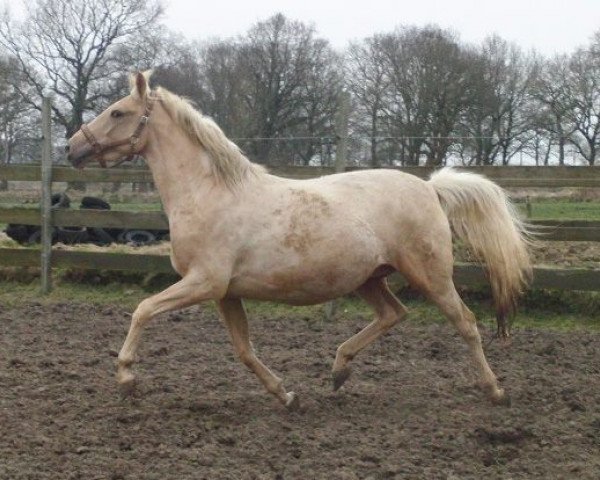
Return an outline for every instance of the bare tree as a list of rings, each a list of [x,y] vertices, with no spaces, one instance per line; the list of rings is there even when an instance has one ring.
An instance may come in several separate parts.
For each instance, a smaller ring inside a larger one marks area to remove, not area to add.
[[[254,36],[225,40],[215,40],[202,44],[193,43],[183,44],[175,53],[172,47],[170,56],[178,59],[168,65],[159,67],[153,78],[159,83],[193,100],[204,113],[214,118],[224,131],[259,160],[267,161],[276,155],[308,164],[317,154],[323,156],[321,145],[333,136],[333,119],[336,107],[336,97],[341,87],[339,60],[326,41],[313,37],[313,29],[298,22],[290,22],[282,16],[275,16],[265,22],[255,25],[251,30]],[[278,137],[300,137],[294,140],[282,139],[282,143],[275,143]],[[273,34],[272,42],[267,41]]]
[[[458,41],[452,33],[435,26],[429,26],[422,28],[406,28],[384,36],[382,40],[382,45],[387,64],[390,88],[386,101],[386,114],[390,136],[400,138],[402,143],[402,161],[417,166],[422,155],[426,155],[426,164],[431,165],[439,165],[445,162],[446,155],[453,142],[452,135],[466,103],[465,86],[467,65],[463,51]]]
[[[250,125],[254,122],[249,118],[251,114],[246,106],[246,96],[243,89],[245,82],[240,59],[239,44],[231,40],[226,40],[206,45],[200,50],[198,80],[201,85],[197,88],[198,102],[204,111],[214,118],[221,127],[232,137],[241,138],[251,136]]]
[[[548,133],[550,144],[555,144],[558,148],[558,163],[563,166],[565,159],[565,148],[574,129],[569,117],[573,107],[573,100],[570,90],[569,80],[570,72],[568,56],[557,56],[542,64],[532,89],[532,96],[540,105],[536,119],[536,123],[540,128]]]
[[[14,58],[0,58],[0,164],[9,164],[22,158],[30,157],[38,147],[39,128],[37,132],[35,127],[39,127],[39,116],[34,115],[29,106],[23,102],[18,90],[27,88],[23,78],[19,74]],[[6,180],[0,180],[0,189],[5,189],[7,185]]]
[[[351,44],[346,55],[346,87],[353,97],[357,107],[352,117],[353,129],[358,135],[364,135],[370,139],[370,165],[375,168],[380,167],[382,162],[379,156],[379,138],[382,133],[385,98],[389,85],[389,78],[386,74],[386,61],[382,45],[383,35],[376,35],[358,43]]]
[[[162,7],[153,0],[90,0],[82,1],[60,0],[38,0],[28,6],[29,15],[22,24],[17,24],[7,14],[2,20],[0,31],[0,45],[16,58],[20,70],[33,91],[19,90],[25,101],[38,110],[41,108],[41,95],[51,93],[55,97],[53,112],[55,118],[64,128],[67,137],[73,134],[83,122],[85,112],[94,109],[114,93],[114,82],[122,73],[122,65],[118,60],[117,50],[152,27],[162,11]]]
[[[277,14],[265,21],[257,23],[238,44],[237,48],[242,81],[241,91],[245,109],[250,113],[247,134],[259,140],[247,145],[249,152],[260,161],[273,161],[276,157],[302,153],[288,142],[278,142],[274,139],[303,134],[314,135],[318,127],[324,125],[323,119],[316,121],[317,104],[330,105],[332,101],[324,101],[322,96],[328,80],[335,81],[335,76],[331,71],[334,66],[330,63],[334,57],[326,41],[315,37],[315,28],[296,21],[291,21],[281,14]],[[312,148],[310,144],[302,155],[305,163]],[[313,127],[308,126],[312,121]]]
[[[340,57],[333,52],[327,41],[320,39],[315,39],[311,46],[311,52],[305,82],[299,93],[302,99],[302,105],[297,113],[301,121],[294,129],[294,134],[299,137],[304,137],[307,141],[295,143],[294,149],[304,165],[308,165],[315,156],[319,155],[321,164],[325,161],[326,156],[330,157],[331,152],[325,153],[322,148],[331,148],[335,134],[335,123],[334,119],[339,106],[338,97],[342,88]]]
[[[497,131],[497,108],[498,100],[495,94],[495,88],[491,82],[488,62],[479,50],[472,49],[469,53],[468,85],[470,98],[467,107],[463,113],[457,132],[461,141],[455,146],[455,150],[460,156],[465,164],[485,165],[493,162],[498,152]]]
[[[534,57],[526,57],[517,46],[509,44],[498,36],[491,36],[484,41],[480,49],[471,58],[469,70],[469,98],[461,126],[462,140],[472,152],[474,163],[478,165],[493,164],[499,159],[502,164],[507,165],[511,158],[525,147],[531,128],[529,114],[530,92],[535,76],[537,63]]]
[[[575,130],[571,135],[571,141],[581,156],[591,165],[595,165],[600,145],[600,54],[596,53],[600,48],[597,44],[595,50],[578,49],[572,56],[570,62],[570,73],[569,80],[572,104],[573,106],[570,117]]]

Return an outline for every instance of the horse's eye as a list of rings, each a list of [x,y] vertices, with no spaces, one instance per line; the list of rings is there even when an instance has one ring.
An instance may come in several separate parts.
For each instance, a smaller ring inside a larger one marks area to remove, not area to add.
[[[111,113],[111,117],[116,118],[120,118],[124,115],[122,111],[118,110],[113,110]]]

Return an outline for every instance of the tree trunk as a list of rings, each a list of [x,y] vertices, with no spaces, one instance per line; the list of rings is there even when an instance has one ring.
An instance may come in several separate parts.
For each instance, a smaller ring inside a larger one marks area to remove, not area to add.
[[[559,158],[558,158],[560,166],[564,166],[565,160],[565,140],[561,135],[558,140],[559,152]]]
[[[556,118],[557,122],[558,143],[559,149],[559,166],[563,166],[565,162],[565,145],[566,141],[565,140],[561,122],[562,119],[559,117]]]
[[[377,145],[378,147],[377,138],[378,133],[377,118],[377,110],[373,109],[371,117],[371,159],[370,164],[372,168],[379,168],[380,164],[377,153]]]
[[[9,141],[7,137],[5,145],[4,160],[3,164],[4,163],[6,165],[10,164],[12,153],[11,142]],[[7,191],[8,189],[8,181],[5,179],[1,179],[0,182],[0,191]]]

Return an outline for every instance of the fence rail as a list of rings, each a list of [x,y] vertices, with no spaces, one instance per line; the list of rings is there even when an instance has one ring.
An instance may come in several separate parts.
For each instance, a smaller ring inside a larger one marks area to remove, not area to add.
[[[457,167],[455,169],[483,174],[505,188],[552,188],[575,187],[600,187],[600,167],[551,167],[484,166],[480,167]],[[90,182],[95,183],[126,182],[138,182],[142,183],[153,182],[152,174],[148,169],[138,168],[105,169],[99,168],[87,168],[83,170],[76,170],[70,167],[62,166],[55,166],[52,170],[52,182]],[[276,175],[291,178],[306,179],[335,173],[335,167],[273,166],[269,166],[269,171]],[[39,165],[0,165],[0,179],[19,181],[41,181],[41,171]],[[394,169],[415,175],[421,178],[427,178],[435,169],[428,167],[398,167]],[[353,171],[365,169],[358,167],[347,167],[345,171]]]
[[[504,187],[534,188],[571,187],[600,187],[600,168],[594,167],[476,167],[459,169],[483,174]],[[165,273],[173,273],[169,258],[163,255],[152,255],[62,250],[54,249],[48,261],[50,266],[56,268],[100,269]],[[54,226],[80,226],[113,228],[168,229],[168,222],[163,212],[134,212],[54,209],[48,223]],[[600,269],[564,269],[537,267],[534,272],[534,287],[574,290],[600,291]],[[153,182],[151,172],[146,169],[123,168],[114,170],[94,168],[78,171],[68,167],[54,167],[47,182]],[[600,241],[600,222],[572,221],[531,221],[544,240]],[[1,248],[0,253],[0,265],[33,267],[41,265],[41,250],[28,248]],[[15,223],[33,225],[45,225],[39,209],[0,206],[0,223]],[[0,179],[12,181],[42,181],[40,165],[15,166],[4,165],[0,167]],[[271,173],[291,178],[311,178],[334,173],[334,167],[271,167]],[[471,286],[485,283],[485,275],[479,266],[467,264],[457,264],[455,268],[455,279],[458,285]],[[426,179],[433,169],[422,167],[407,167],[399,169]]]
[[[164,230],[169,228],[166,215],[162,212],[136,212],[87,209],[83,210],[69,209],[54,209],[52,213],[52,226],[61,226],[94,227],[110,228]],[[29,225],[42,225],[42,220],[39,209],[20,207],[6,207],[0,206],[0,223],[5,223]]]
[[[175,273],[171,265],[169,256],[152,254],[138,254],[86,251],[53,250],[51,266],[55,268],[72,268],[98,270],[133,271],[143,273]],[[600,271],[585,269],[558,269],[546,267],[535,267],[532,287],[537,288],[590,291],[600,291]],[[0,265],[23,267],[40,267],[40,249],[4,248],[0,250]],[[488,284],[484,271],[480,266],[466,263],[456,263],[454,269],[454,277],[456,284],[464,286],[482,286]],[[395,287],[399,287],[406,283],[399,274],[395,274],[391,277]]]
[[[52,225],[63,227],[67,226],[133,229],[165,230],[169,228],[167,216],[162,212],[155,211],[139,212],[91,210],[57,209],[52,212]],[[530,220],[534,232],[538,233],[541,240],[550,241],[595,241],[600,242],[600,221],[567,220],[563,221],[551,220]],[[0,206],[0,223],[31,225],[42,225],[42,219],[39,209],[22,207],[6,207]]]

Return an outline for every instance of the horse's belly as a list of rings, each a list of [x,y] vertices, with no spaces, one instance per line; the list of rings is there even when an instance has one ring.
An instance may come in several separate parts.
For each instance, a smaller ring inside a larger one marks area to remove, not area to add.
[[[258,246],[240,252],[231,280],[228,293],[236,297],[278,301],[293,304],[310,304],[321,303],[354,291],[367,280],[380,265],[388,263],[385,247],[369,226],[362,223],[356,217],[339,214],[335,221],[308,214],[290,222],[289,228],[263,230],[263,236],[252,238],[253,244]]]
[[[228,297],[234,297],[281,302],[297,305],[307,305],[321,303],[336,298],[354,291],[368,279],[377,267],[373,265],[359,269],[355,269],[351,272],[343,268],[338,267],[322,271],[307,271],[300,269],[281,270],[240,276],[232,278],[227,293]]]

